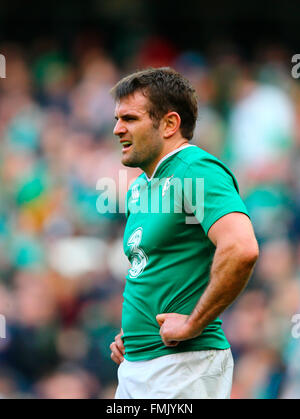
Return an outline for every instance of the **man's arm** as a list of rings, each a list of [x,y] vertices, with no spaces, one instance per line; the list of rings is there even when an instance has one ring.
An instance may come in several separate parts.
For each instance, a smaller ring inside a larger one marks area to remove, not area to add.
[[[205,328],[215,319],[232,303],[245,287],[250,277],[259,253],[258,246],[250,220],[245,214],[239,213],[231,213],[224,216],[212,225],[208,233],[209,239],[215,244],[216,248],[211,270],[211,275],[209,284],[190,315],[183,315],[176,313],[167,313],[159,314],[156,318],[161,327],[160,332],[163,342],[168,346],[175,346],[181,341],[190,339],[200,335]]]

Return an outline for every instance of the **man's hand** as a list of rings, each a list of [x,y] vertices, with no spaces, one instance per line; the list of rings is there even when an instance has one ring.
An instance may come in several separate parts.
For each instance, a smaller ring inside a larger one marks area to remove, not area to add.
[[[114,342],[111,343],[110,348],[112,352],[111,353],[111,359],[116,363],[119,365],[124,359],[123,355],[125,354],[125,349],[122,338],[121,338],[123,334],[122,328],[121,331],[117,336],[116,334]]]
[[[156,319],[160,327],[160,333],[163,343],[167,346],[177,346],[181,340],[183,341],[191,338],[195,336],[190,336],[189,328],[187,324],[188,315],[184,315],[176,313],[165,313],[156,315]]]

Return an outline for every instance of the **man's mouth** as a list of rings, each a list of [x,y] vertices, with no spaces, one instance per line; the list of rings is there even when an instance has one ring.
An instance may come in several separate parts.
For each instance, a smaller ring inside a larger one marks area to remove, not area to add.
[[[123,148],[122,151],[124,152],[128,150],[129,150],[129,149],[132,145],[133,144],[129,141],[123,141],[122,144]]]

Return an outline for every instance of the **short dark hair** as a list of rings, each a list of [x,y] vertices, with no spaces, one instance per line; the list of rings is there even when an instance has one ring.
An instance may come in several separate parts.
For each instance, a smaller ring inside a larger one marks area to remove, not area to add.
[[[170,67],[164,67],[160,68],[150,68],[130,74],[119,81],[110,91],[117,102],[122,98],[132,94],[137,91],[141,91],[149,98],[149,115],[155,121],[157,125],[163,116],[170,111],[175,111],[180,115],[181,121],[180,131],[183,137],[189,140],[192,138],[197,118],[197,114],[198,110],[197,101],[195,90],[187,79]]]

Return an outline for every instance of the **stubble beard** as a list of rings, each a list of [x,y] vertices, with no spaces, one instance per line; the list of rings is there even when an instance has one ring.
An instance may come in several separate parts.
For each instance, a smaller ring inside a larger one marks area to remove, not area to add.
[[[124,166],[131,167],[141,167],[139,166],[140,164],[142,159],[141,158],[140,153],[138,153],[134,150],[132,150],[129,157],[127,158],[126,154],[121,161]]]
[[[150,165],[152,161],[156,160],[160,154],[163,148],[163,144],[158,141],[150,144],[151,146],[140,151],[137,151],[133,149],[128,157],[125,155],[121,161],[124,166],[131,167],[138,167],[143,170]],[[134,147],[134,145],[131,146]]]

